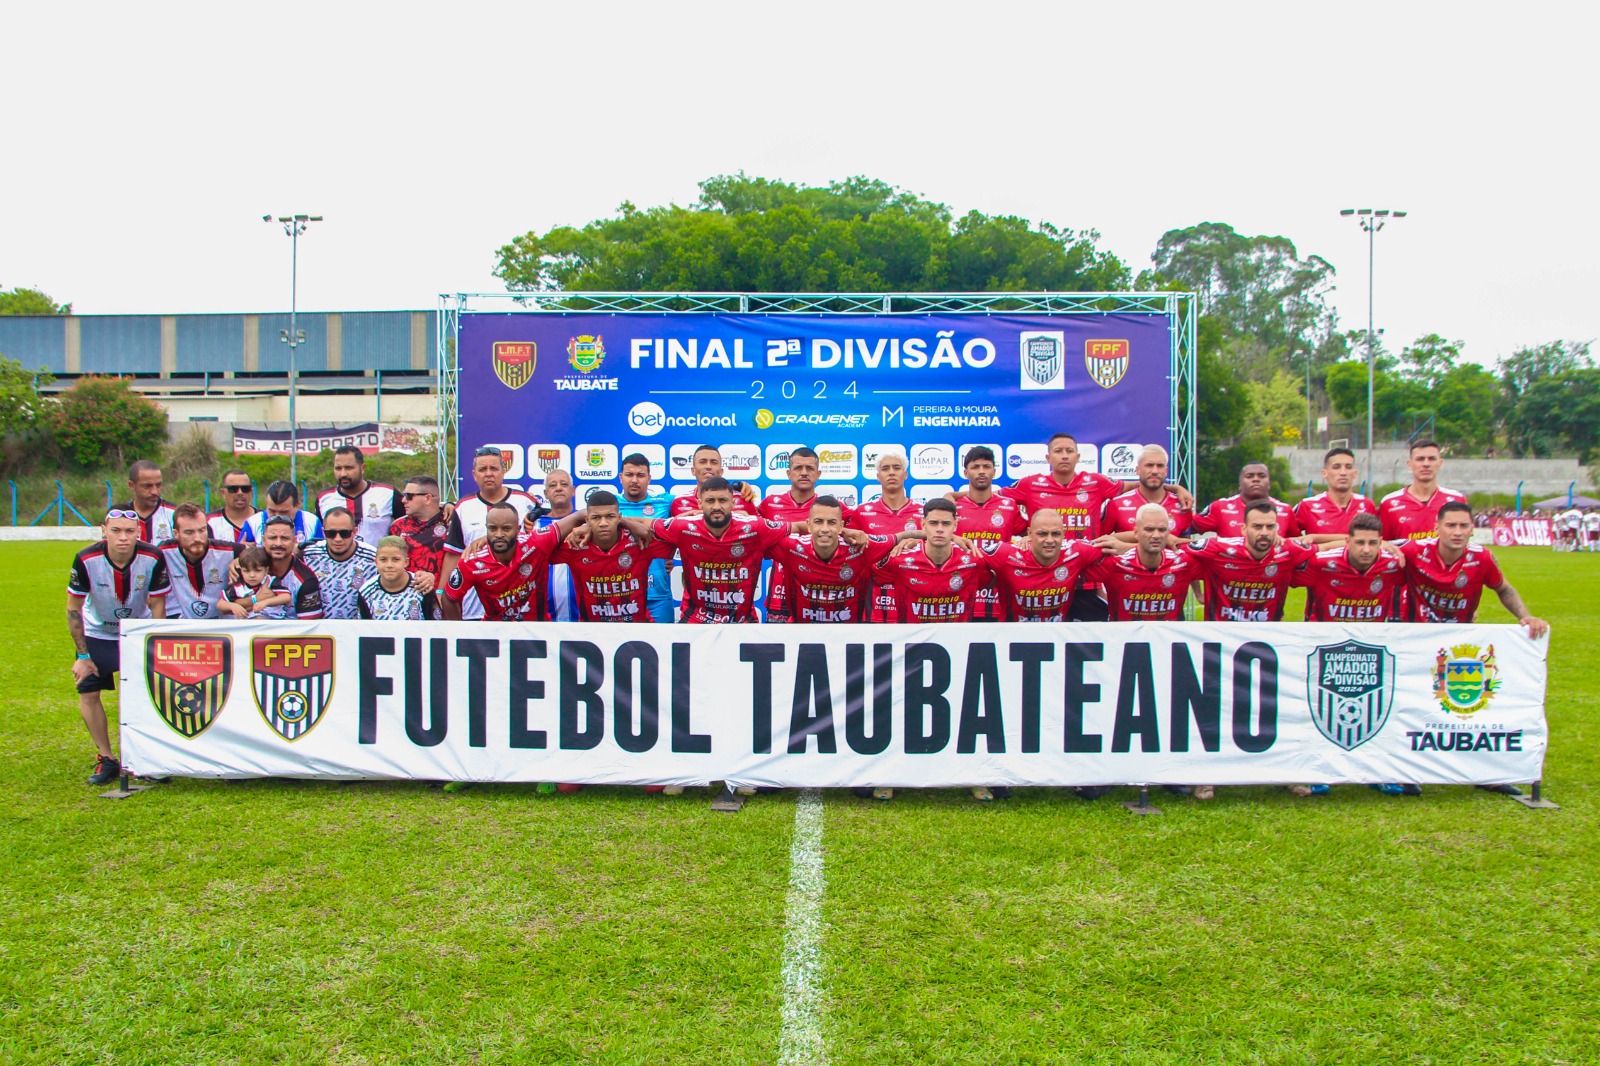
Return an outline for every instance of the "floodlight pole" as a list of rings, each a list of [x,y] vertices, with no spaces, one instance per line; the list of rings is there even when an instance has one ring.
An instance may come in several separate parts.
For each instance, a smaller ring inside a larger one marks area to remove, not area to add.
[[[1397,219],[1406,217],[1407,212],[1387,209],[1342,209],[1340,215],[1346,217],[1356,217],[1362,230],[1369,236],[1369,319],[1367,333],[1367,355],[1368,383],[1367,398],[1368,418],[1366,490],[1370,494],[1377,492],[1374,480],[1374,408],[1375,384],[1375,336],[1374,301],[1375,237],[1390,218]]]
[[[289,329],[280,331],[280,340],[289,346],[289,409],[291,456],[290,482],[295,482],[297,470],[297,430],[296,411],[297,389],[297,347],[305,341],[304,332],[297,329],[297,255],[298,237],[307,230],[309,223],[323,221],[323,215],[312,216],[305,213],[277,217],[276,221],[282,224],[286,235],[291,236],[291,321]],[[262,216],[264,221],[271,222],[275,219],[270,214]]]

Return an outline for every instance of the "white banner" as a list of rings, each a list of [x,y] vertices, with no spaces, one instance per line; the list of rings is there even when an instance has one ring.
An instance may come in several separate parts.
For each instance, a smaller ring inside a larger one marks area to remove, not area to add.
[[[202,777],[408,778],[429,780],[821,786],[1091,785],[1125,783],[1249,784],[1366,782],[1505,783],[1539,779],[1547,740],[1544,707],[1547,641],[1530,641],[1518,626],[1155,623],[837,626],[630,626],[598,624],[128,621],[123,624],[122,760],[138,774]]]

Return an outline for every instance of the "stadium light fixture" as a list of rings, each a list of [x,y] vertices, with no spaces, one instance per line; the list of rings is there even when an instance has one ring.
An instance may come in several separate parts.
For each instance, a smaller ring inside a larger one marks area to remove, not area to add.
[[[1374,474],[1374,449],[1373,445],[1374,427],[1375,358],[1376,332],[1374,318],[1374,288],[1375,236],[1390,220],[1406,217],[1407,211],[1384,209],[1358,209],[1343,209],[1340,216],[1358,215],[1358,224],[1369,237],[1369,320],[1367,334],[1368,387],[1367,392],[1367,460],[1366,483],[1368,493],[1375,493]]]
[[[305,331],[296,328],[297,306],[297,259],[298,237],[305,232],[310,222],[320,222],[324,217],[319,215],[297,214],[280,216],[275,220],[283,225],[284,231],[291,239],[291,320],[289,329],[280,331],[280,340],[289,347],[289,409],[291,456],[290,481],[295,482],[297,473],[297,447],[298,441],[296,415],[297,385],[297,347],[305,341]],[[263,215],[263,221],[273,222],[272,215]]]

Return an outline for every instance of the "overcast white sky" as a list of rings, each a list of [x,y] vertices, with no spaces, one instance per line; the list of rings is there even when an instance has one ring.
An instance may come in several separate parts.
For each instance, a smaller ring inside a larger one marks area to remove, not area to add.
[[[1596,205],[1595,8],[1570,4],[877,4],[833,4],[36,4],[9,8],[0,84],[9,118],[0,155],[0,286],[37,285],[83,314],[276,310],[288,304],[288,239],[260,215],[304,211],[327,216],[302,242],[300,304],[313,311],[433,307],[439,291],[497,291],[493,251],[518,233],[607,216],[626,198],[642,206],[694,200],[698,179],[733,171],[808,183],[865,173],[951,205],[1101,231],[1104,245],[1141,270],[1163,231],[1208,220],[1286,237],[1339,269],[1338,304],[1347,327],[1366,324],[1366,239],[1340,207],[1392,207],[1412,212],[1378,236],[1377,319],[1392,346],[1432,330],[1466,341],[1468,354],[1486,363],[1524,343],[1600,337],[1600,208]]]

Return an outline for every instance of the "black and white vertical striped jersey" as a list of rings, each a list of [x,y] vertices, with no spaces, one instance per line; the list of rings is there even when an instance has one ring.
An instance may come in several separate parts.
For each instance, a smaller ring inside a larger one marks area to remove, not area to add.
[[[245,528],[248,522],[248,516],[245,522],[236,526],[227,516],[226,512],[219,510],[208,514],[208,526],[211,538],[214,542],[241,543],[246,543]]]
[[[166,597],[169,584],[168,572],[162,553],[154,545],[142,541],[136,542],[133,555],[124,567],[115,566],[110,560],[105,541],[83,548],[75,555],[69,575],[68,593],[75,600],[82,601],[82,616],[85,635],[96,639],[118,640],[121,620],[150,618],[149,599]]]
[[[200,619],[218,617],[217,602],[227,586],[227,573],[230,564],[244,546],[231,543],[211,541],[199,561],[189,560],[175,539],[159,546],[169,576],[170,590],[167,599],[167,616]]]
[[[323,608],[323,617],[331,619],[357,619],[357,595],[363,585],[376,574],[375,549],[370,545],[357,541],[351,555],[344,559],[336,559],[327,551],[327,540],[309,542],[301,549],[300,558],[316,575],[320,585]]]
[[[356,496],[347,496],[338,488],[327,489],[318,496],[316,505],[318,513],[324,519],[333,511],[343,509],[350,513],[355,521],[358,539],[373,546],[388,533],[390,524],[405,513],[398,490],[387,484],[368,482],[366,488]]]

